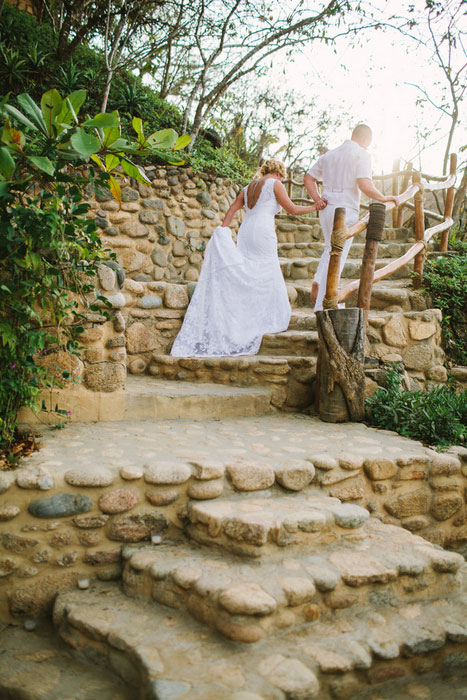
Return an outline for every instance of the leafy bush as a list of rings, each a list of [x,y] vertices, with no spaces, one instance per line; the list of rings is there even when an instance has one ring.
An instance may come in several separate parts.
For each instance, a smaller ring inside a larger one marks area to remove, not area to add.
[[[88,113],[94,114],[100,111],[105,80],[105,67],[102,52],[86,45],[79,46],[67,63],[59,63],[55,57],[57,41],[52,29],[45,17],[40,24],[37,19],[4,3],[0,18],[0,94],[11,92],[16,95],[26,91],[38,102],[43,92],[54,88],[66,93],[85,89],[87,94],[83,108]],[[122,134],[128,138],[132,135],[132,117],[142,118],[148,132],[169,128],[182,129],[182,114],[178,108],[157,95],[152,87],[143,84],[142,80],[126,69],[114,74],[109,96],[107,111],[120,110]],[[252,175],[252,168],[233,147],[216,148],[208,141],[198,137],[194,151],[190,156],[189,164],[197,171],[210,171],[244,184]]]
[[[458,239],[455,244],[455,249],[450,254],[433,258],[428,258],[425,264],[423,280],[423,287],[431,297],[433,306],[440,308],[443,313],[442,324],[443,342],[446,353],[449,359],[456,364],[467,365],[467,243]]]
[[[196,172],[213,171],[219,175],[226,177],[240,184],[245,184],[250,181],[253,174],[253,169],[237,156],[234,151],[224,148],[217,148],[207,141],[200,140],[196,143],[194,148],[188,159],[190,164]]]
[[[401,373],[394,368],[387,372],[386,387],[378,389],[366,402],[366,419],[373,426],[395,431],[406,437],[422,441],[426,444],[441,447],[467,442],[467,391],[458,392],[451,386],[441,386],[432,388],[425,392],[404,390],[401,386]]]
[[[118,113],[99,114],[80,123],[77,116],[86,96],[85,91],[75,91],[63,99],[55,89],[43,94],[39,107],[28,94],[20,94],[16,100],[22,111],[2,100],[0,119],[0,368],[0,450],[6,450],[14,439],[17,412],[22,405],[37,409],[41,389],[54,383],[56,372],[43,365],[41,356],[50,350],[79,353],[78,335],[83,331],[81,321],[86,310],[102,312],[102,308],[89,301],[88,296],[95,291],[93,282],[98,266],[106,256],[94,221],[86,218],[90,205],[83,200],[89,177],[92,185],[99,186],[107,185],[117,200],[121,197],[119,181],[122,172],[138,181],[149,184],[143,170],[132,162],[133,156],[155,156],[172,162],[174,152],[187,145],[189,137],[178,137],[172,128],[145,136],[141,119],[134,118],[132,125],[137,137],[132,142],[122,138]],[[102,174],[96,173],[93,163],[98,165]],[[64,380],[70,377],[67,371],[61,374]]]

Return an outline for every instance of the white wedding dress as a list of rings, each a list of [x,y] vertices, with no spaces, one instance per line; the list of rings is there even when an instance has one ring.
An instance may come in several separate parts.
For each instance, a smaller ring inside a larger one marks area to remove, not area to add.
[[[279,264],[274,219],[275,215],[281,211],[273,190],[275,179],[269,178],[264,181],[262,190],[255,205],[249,210],[247,203],[247,186],[244,190],[246,215],[239,229],[236,246],[233,240],[231,230],[226,227],[217,227],[208,243],[201,272],[181,329],[172,347],[171,354],[177,357],[203,357],[249,355],[258,353],[263,334],[280,332],[287,329],[290,321],[291,310],[286,287]]]

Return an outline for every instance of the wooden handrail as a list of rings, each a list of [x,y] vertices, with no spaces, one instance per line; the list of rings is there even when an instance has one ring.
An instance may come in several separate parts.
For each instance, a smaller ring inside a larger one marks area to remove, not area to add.
[[[424,212],[425,217],[428,217],[441,222],[445,220],[445,219],[444,215],[428,210],[425,209]],[[405,204],[405,207],[413,211],[415,207],[415,205],[409,202]]]
[[[409,262],[419,253],[424,249],[433,236],[450,228],[453,224],[453,219],[449,218],[441,223],[425,230],[424,240],[416,243],[402,256],[374,272],[374,281],[380,280],[392,274],[401,267]],[[359,287],[360,280],[354,280],[353,282],[343,287],[339,292],[339,302],[343,301]]]

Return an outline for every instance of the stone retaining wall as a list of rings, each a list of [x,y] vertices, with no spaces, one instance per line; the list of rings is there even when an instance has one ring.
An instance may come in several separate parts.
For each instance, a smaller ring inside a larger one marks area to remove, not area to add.
[[[2,620],[7,621],[10,615],[36,615],[48,609],[59,589],[84,584],[83,580],[96,577],[106,581],[121,577],[121,549],[123,544],[154,540],[155,547],[165,533],[175,534],[180,532],[186,507],[190,500],[207,500],[242,491],[268,493],[273,497],[292,491],[312,495],[318,489],[345,502],[357,502],[385,522],[404,527],[436,544],[462,549],[467,541],[467,511],[465,497],[467,478],[467,450],[458,448],[447,455],[426,450],[416,457],[360,458],[333,458],[326,454],[312,452],[306,460],[291,459],[273,466],[253,459],[239,472],[234,463],[174,462],[127,466],[114,470],[98,468],[61,469],[52,461],[43,465],[0,474],[0,573],[3,607],[0,614]]]

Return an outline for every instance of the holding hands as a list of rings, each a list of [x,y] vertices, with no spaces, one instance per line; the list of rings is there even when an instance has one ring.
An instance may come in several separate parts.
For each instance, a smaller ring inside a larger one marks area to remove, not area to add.
[[[328,203],[326,199],[320,196],[314,200],[315,202],[316,211],[319,211],[323,209],[327,206],[327,202]]]

